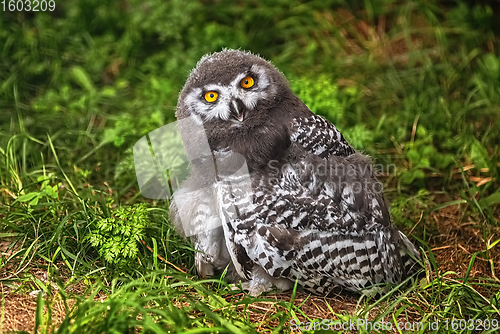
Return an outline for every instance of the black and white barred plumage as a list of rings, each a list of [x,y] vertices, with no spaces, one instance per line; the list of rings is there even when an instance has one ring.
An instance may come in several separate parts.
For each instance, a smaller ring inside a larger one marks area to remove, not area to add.
[[[291,140],[298,143],[308,151],[323,158],[327,158],[333,155],[342,156],[346,157],[354,153],[354,151],[334,125],[318,115],[313,117],[302,117],[293,119],[291,129]]]
[[[398,283],[412,272],[420,256],[407,237],[392,225],[380,183],[375,178],[369,158],[354,151],[333,124],[314,114],[292,93],[284,76],[268,62],[250,53],[232,50],[225,50],[202,58],[191,74],[180,96],[176,114],[178,119],[194,116],[201,118],[211,151],[211,159],[199,159],[192,164],[192,173],[175,194],[171,209],[171,218],[180,232],[185,233],[186,223],[197,232],[190,237],[196,249],[195,262],[200,276],[209,276],[228,267],[228,280],[241,283],[253,296],[276,287],[284,290],[293,287],[294,281],[311,291],[325,295],[337,287],[358,291],[378,283]],[[198,147],[188,129],[180,129],[187,150]],[[207,163],[216,164],[215,173],[207,172]]]

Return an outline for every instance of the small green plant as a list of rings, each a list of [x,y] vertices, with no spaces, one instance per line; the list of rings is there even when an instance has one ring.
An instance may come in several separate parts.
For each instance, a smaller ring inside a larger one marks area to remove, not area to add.
[[[103,217],[97,220],[93,225],[90,233],[85,238],[109,264],[115,265],[121,267],[129,261],[137,256],[138,250],[137,244],[145,236],[145,229],[148,224],[147,210],[145,204],[140,203],[133,206],[120,207],[113,212],[110,217]]]
[[[58,199],[58,195],[57,191],[61,186],[62,182],[52,186],[49,185],[52,176],[40,176],[37,178],[37,182],[41,183],[39,191],[35,191],[20,195],[17,199],[17,202],[23,203],[27,203],[29,212],[32,212],[33,210],[32,206],[38,205],[39,201],[44,198],[49,202],[56,202]]]
[[[445,171],[454,165],[454,158],[452,154],[439,152],[435,146],[432,132],[427,130],[424,126],[420,125],[416,127],[415,136],[409,141],[405,143],[404,148],[407,169],[401,174],[400,181],[406,184],[414,184],[420,186],[421,190],[425,188],[425,180],[426,176],[425,172],[431,171],[436,172]]]

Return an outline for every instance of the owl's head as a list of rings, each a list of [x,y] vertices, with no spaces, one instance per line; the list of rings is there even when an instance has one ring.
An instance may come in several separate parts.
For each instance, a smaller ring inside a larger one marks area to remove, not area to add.
[[[291,91],[284,76],[272,64],[258,56],[245,51],[227,50],[204,56],[198,63],[191,73],[180,95],[176,113],[176,118],[181,119],[193,115],[199,115],[205,123],[217,123],[232,127],[239,127],[245,124],[253,123],[260,113],[270,111],[280,101],[282,94]]]
[[[191,73],[180,95],[176,113],[177,120],[193,116],[201,118],[211,151],[223,151],[236,152],[244,157],[250,169],[259,168],[273,159],[278,159],[291,143],[289,129],[293,118],[310,113],[308,109],[292,92],[284,75],[269,62],[251,53],[237,50],[225,50],[203,57]],[[186,151],[196,151],[197,147],[202,147],[200,142],[196,140],[198,128],[179,126]]]

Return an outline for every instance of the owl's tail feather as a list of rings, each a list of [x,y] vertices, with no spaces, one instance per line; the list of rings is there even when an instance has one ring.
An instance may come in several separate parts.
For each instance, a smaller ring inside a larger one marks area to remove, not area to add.
[[[399,231],[399,233],[402,243],[400,250],[400,254],[403,262],[405,276],[410,276],[414,274],[419,271],[422,267],[422,263],[420,253],[413,244],[407,237],[406,235]]]

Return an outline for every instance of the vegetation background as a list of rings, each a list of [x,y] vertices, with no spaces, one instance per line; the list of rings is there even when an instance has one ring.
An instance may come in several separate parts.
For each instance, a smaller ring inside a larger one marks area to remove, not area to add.
[[[301,1],[297,0],[190,0],[89,0],[55,1],[55,11],[35,12],[10,10],[11,1],[0,2],[0,283],[2,291],[0,333],[15,330],[49,333],[169,333],[182,331],[227,333],[288,332],[293,321],[332,319],[336,323],[361,320],[384,321],[396,328],[398,322],[409,325],[400,332],[430,332],[429,324],[440,320],[440,327],[432,332],[491,332],[499,326],[500,284],[497,276],[500,263],[499,192],[500,98],[500,2],[455,0],[352,0]],[[131,147],[145,134],[175,120],[174,109],[184,81],[202,55],[226,48],[244,48],[271,60],[288,78],[293,89],[313,111],[330,119],[356,148],[373,156],[376,164],[397,166],[382,176],[394,221],[420,248],[430,264],[424,276],[377,300],[362,296],[313,297],[300,290],[254,298],[227,288],[222,280],[199,281],[194,268],[192,247],[176,235],[167,219],[168,202],[145,200],[137,189]]]

